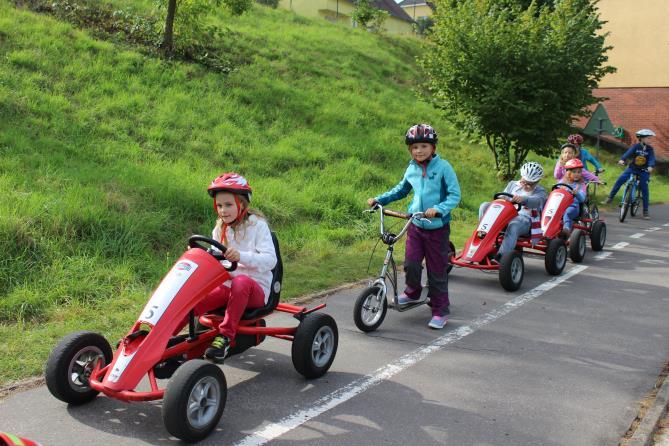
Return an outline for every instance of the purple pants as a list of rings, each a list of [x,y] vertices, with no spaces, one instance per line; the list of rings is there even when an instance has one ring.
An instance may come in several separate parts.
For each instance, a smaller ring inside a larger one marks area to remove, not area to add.
[[[449,314],[448,271],[450,253],[449,242],[450,229],[449,225],[433,230],[424,230],[411,223],[407,233],[404,268],[406,276],[406,284],[405,293],[409,298],[418,299],[421,293],[422,262],[425,258],[428,280],[428,294],[433,316],[442,316]]]

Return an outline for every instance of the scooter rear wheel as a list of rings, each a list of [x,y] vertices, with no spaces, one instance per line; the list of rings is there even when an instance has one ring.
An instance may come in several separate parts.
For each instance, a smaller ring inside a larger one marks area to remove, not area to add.
[[[186,442],[194,442],[202,440],[212,432],[218,424],[225,408],[227,396],[227,383],[221,367],[203,360],[198,359],[188,361],[176,370],[165,391],[162,410],[164,425],[169,433]]]
[[[354,307],[354,321],[357,328],[364,332],[370,332],[376,330],[381,324],[386,316],[388,304],[385,296],[381,287],[376,285],[367,288],[362,291],[356,300]]]

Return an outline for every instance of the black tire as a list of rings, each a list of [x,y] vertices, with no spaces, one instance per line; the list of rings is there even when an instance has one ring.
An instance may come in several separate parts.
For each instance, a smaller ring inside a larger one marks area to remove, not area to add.
[[[607,232],[606,224],[602,221],[594,221],[591,231],[590,240],[591,238],[591,247],[593,251],[601,251],[605,244]]]
[[[68,334],[52,351],[47,361],[45,372],[45,379],[48,389],[53,396],[60,400],[73,405],[80,405],[95,399],[99,392],[92,389],[88,383],[89,376],[99,358],[103,358],[104,362],[103,366],[109,364],[113,356],[109,342],[101,334],[85,331]]]
[[[572,261],[576,263],[581,263],[585,257],[586,251],[586,237],[585,232],[579,229],[575,229],[572,233],[569,240],[569,255]]]
[[[637,215],[640,204],[642,199],[640,190],[637,190],[634,199],[631,204],[630,210],[630,214],[633,218]]]
[[[227,383],[221,367],[203,360],[198,359],[188,361],[176,370],[165,391],[162,410],[163,420],[167,431],[172,435],[186,442],[197,442],[209,435],[217,426],[223,413],[227,397]]]
[[[549,240],[545,256],[545,268],[549,275],[560,275],[566,266],[567,252],[565,241],[559,238]]]
[[[511,251],[502,255],[500,260],[499,279],[501,286],[508,291],[515,291],[519,289],[522,284],[524,276],[524,263],[522,254],[516,251]]]
[[[292,359],[295,369],[307,379],[317,378],[325,374],[331,366],[336,354],[338,342],[338,330],[335,320],[329,315],[321,313],[311,313],[304,318],[299,325],[294,337],[292,347]]]
[[[448,263],[447,272],[449,275],[453,268],[453,264],[451,261],[451,256],[455,256],[456,250],[454,245],[449,239],[449,248]]]
[[[625,219],[628,211],[630,207],[630,203],[631,199],[630,194],[630,189],[627,185],[623,193],[623,198],[621,206],[619,213],[619,221],[623,223]]]
[[[376,330],[381,324],[386,316],[388,305],[386,297],[383,293],[381,287],[377,286],[372,286],[365,289],[361,292],[356,300],[354,307],[354,321],[357,328],[364,332],[370,332]]]

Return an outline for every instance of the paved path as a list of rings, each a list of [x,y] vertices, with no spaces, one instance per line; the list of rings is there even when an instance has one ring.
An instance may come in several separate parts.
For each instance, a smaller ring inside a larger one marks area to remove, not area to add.
[[[451,276],[453,318],[442,332],[428,329],[429,310],[426,306],[402,313],[390,311],[377,333],[363,334],[354,327],[351,311],[358,288],[329,296],[327,311],[337,319],[340,333],[339,352],[330,372],[319,380],[306,381],[293,370],[288,342],[273,339],[230,360],[224,367],[229,389],[226,411],[218,430],[200,444],[250,445],[255,444],[352,445],[615,445],[636,415],[639,400],[649,391],[669,356],[669,292],[669,207],[654,206],[651,222],[633,218],[622,225],[609,216],[609,236],[605,252],[596,255],[589,249],[584,264],[569,264],[563,276],[553,279],[544,272],[543,259],[526,258],[527,275],[522,289],[514,293],[503,292],[495,275],[457,268]],[[44,386],[18,394],[0,403],[0,428],[38,440],[47,445],[95,444],[126,445],[175,443],[163,428],[159,402],[126,404],[103,396],[83,407],[68,407],[50,396]]]

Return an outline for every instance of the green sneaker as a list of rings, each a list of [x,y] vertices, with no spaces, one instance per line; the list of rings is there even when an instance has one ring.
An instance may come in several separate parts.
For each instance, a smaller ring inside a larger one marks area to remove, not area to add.
[[[223,363],[225,358],[229,352],[230,344],[230,340],[226,337],[220,336],[216,336],[213,341],[210,347],[206,350],[205,354],[205,358],[209,359],[218,364]]]

